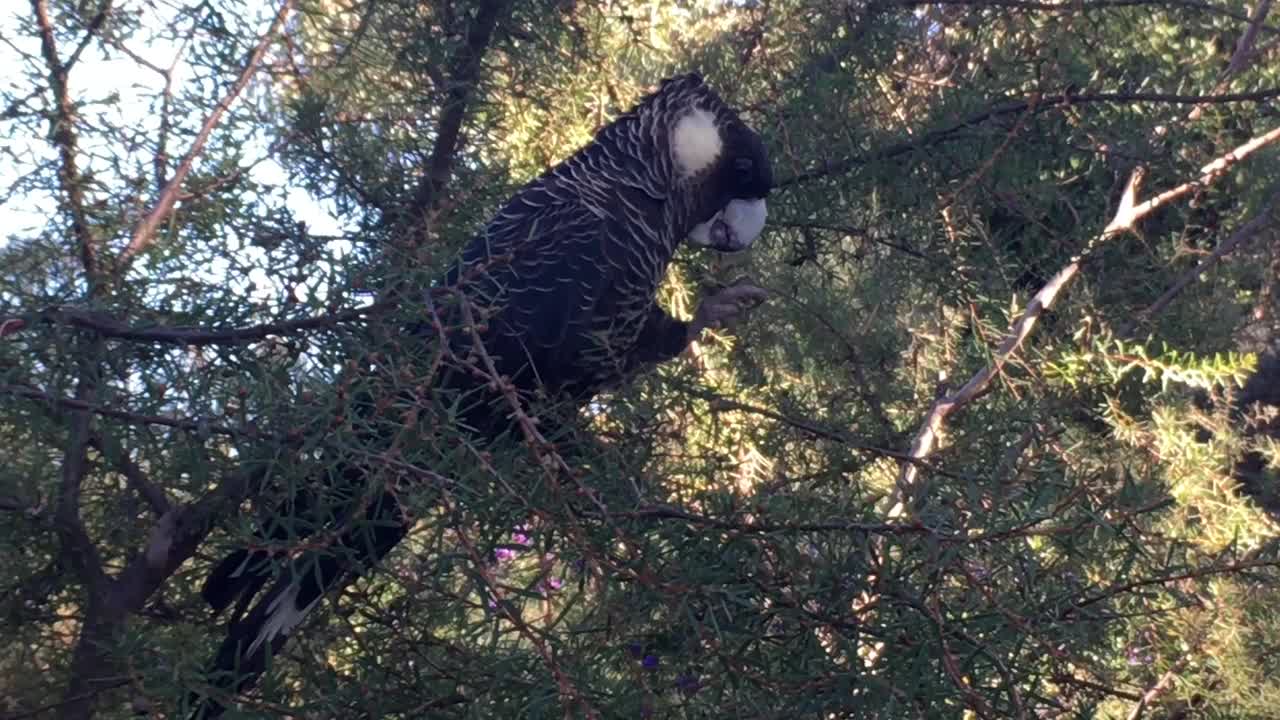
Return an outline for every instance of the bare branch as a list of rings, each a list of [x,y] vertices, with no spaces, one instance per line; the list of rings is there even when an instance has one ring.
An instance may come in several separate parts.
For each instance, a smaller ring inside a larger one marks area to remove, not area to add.
[[[1223,73],[1223,83],[1241,72],[1249,61],[1259,33],[1264,24],[1272,4],[1272,0],[1260,0],[1254,10],[1247,29],[1238,42],[1228,66]]]
[[[125,612],[135,612],[142,608],[148,598],[180,565],[191,557],[218,520],[235,510],[254,490],[266,471],[264,467],[245,467],[235,473],[225,476],[214,491],[197,501],[177,508],[158,521],[146,546],[139,551],[116,577],[116,582],[112,590],[111,605]]]
[[[963,407],[986,392],[990,383],[1002,370],[1006,362],[1028,336],[1044,312],[1052,307],[1061,291],[1073,280],[1080,268],[1080,260],[1076,260],[1058,272],[1033,298],[997,350],[992,364],[981,370],[957,391],[935,402],[916,437],[908,454],[912,459],[924,459],[932,453],[947,418],[955,411]],[[905,510],[904,503],[914,491],[918,465],[912,463],[904,465],[899,477],[895,508],[889,512],[890,518],[901,516]]]
[[[55,36],[46,0],[31,0],[41,38],[41,50],[48,72],[50,87],[53,92],[56,109],[51,119],[51,135],[60,157],[59,180],[71,218],[73,234],[76,240],[91,296],[98,294],[98,248],[87,217],[83,180],[78,167],[78,140],[75,132],[76,110],[70,96],[68,85],[68,66],[59,59]]]
[[[1077,275],[1084,259],[1080,256],[1061,270],[1034,296],[995,352],[992,363],[978,372],[959,390],[940,399],[933,405],[915,439],[909,453],[912,458],[923,459],[932,454],[947,417],[987,392],[991,382],[1030,334],[1039,319]],[[1135,203],[1141,167],[1131,176],[1125,195],[1115,215],[1090,247],[1094,247],[1117,234],[1133,229],[1139,221],[1160,207],[1216,181],[1231,167],[1266,145],[1280,141],[1280,126],[1245,143],[1203,167],[1198,177],[1141,203]],[[889,516],[894,519],[908,511],[908,504],[916,493],[916,480],[919,468],[915,463],[903,463]]]
[[[1103,232],[1103,238],[1125,231],[1132,230],[1139,221],[1155,210],[1171,202],[1210,185],[1224,174],[1233,166],[1258,150],[1270,144],[1280,141],[1280,125],[1265,134],[1255,137],[1228,153],[1217,158],[1200,169],[1200,175],[1196,178],[1164,192],[1146,201],[1126,208],[1123,205]]]
[[[146,249],[153,242],[156,231],[167,218],[179,198],[182,184],[191,170],[195,160],[203,151],[208,138],[225,113],[247,86],[260,65],[275,37],[293,10],[293,0],[284,0],[269,27],[263,34],[236,81],[226,95],[202,124],[191,146],[159,195],[152,208],[135,229],[130,242],[120,256],[119,265],[122,271],[136,255]]]

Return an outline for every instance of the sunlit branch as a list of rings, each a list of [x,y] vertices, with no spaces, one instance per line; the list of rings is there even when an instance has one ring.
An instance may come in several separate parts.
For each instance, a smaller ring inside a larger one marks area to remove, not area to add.
[[[1077,276],[1085,256],[1080,256],[1061,270],[1034,296],[995,352],[993,362],[970,378],[960,389],[938,400],[927,415],[909,453],[912,458],[926,458],[932,453],[947,417],[987,392],[991,382],[1031,333],[1039,319],[1054,304],[1061,293]],[[1120,233],[1133,230],[1138,222],[1159,208],[1200,188],[1206,187],[1222,177],[1229,168],[1263,147],[1280,140],[1280,127],[1252,139],[1204,166],[1198,177],[1143,202],[1136,202],[1140,172],[1134,171],[1116,214],[1090,247],[1094,247]],[[904,513],[916,490],[917,465],[904,463],[900,473],[891,518]]]
[[[120,256],[120,269],[125,268],[136,255],[150,246],[159,227],[167,218],[181,195],[181,186],[190,172],[196,159],[202,152],[209,137],[231,105],[247,86],[259,67],[268,49],[293,10],[293,0],[284,0],[268,29],[264,32],[237,79],[228,92],[202,124],[191,146],[162,190],[151,209],[134,230],[131,240]]]

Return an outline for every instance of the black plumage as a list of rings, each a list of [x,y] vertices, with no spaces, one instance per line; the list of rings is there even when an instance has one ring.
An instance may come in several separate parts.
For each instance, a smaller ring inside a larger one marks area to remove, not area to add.
[[[695,73],[664,81],[660,88],[599,132],[591,143],[517,192],[465,249],[460,260],[442,280],[441,286],[454,289],[485,322],[469,328],[460,316],[459,303],[424,302],[424,309],[441,312],[441,324],[426,322],[406,334],[431,335],[434,327],[452,328],[442,341],[458,356],[466,355],[478,338],[499,374],[508,376],[519,392],[562,398],[578,406],[647,364],[664,361],[680,353],[696,333],[728,305],[708,304],[692,325],[672,318],[657,305],[654,294],[679,243],[696,230],[703,243],[730,250],[744,248],[758,233],[773,176],[762,141]],[[345,528],[324,552],[302,553],[280,569],[266,552],[245,549],[232,553],[210,573],[202,593],[216,611],[237,603],[209,682],[219,688],[241,690],[252,684],[264,669],[268,654],[278,652],[295,626],[321,598],[385,556],[407,533],[394,496],[386,491],[361,504],[355,501],[366,485],[365,471],[357,464],[342,463],[324,484],[329,515],[316,509],[308,493],[296,494],[260,532],[264,538],[282,540],[306,535],[325,527]],[[436,389],[468,394],[468,403],[460,418],[480,440],[493,439],[510,429],[511,403],[471,373],[457,370],[443,374]],[[197,716],[214,717],[223,710],[217,701],[193,694]],[[332,493],[349,494],[349,503],[333,503]],[[353,523],[341,515],[362,513],[364,522]]]

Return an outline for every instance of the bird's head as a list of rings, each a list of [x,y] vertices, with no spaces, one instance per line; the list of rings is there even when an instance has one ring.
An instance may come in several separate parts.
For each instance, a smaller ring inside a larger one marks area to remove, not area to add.
[[[671,162],[678,183],[689,190],[693,199],[687,238],[694,244],[727,252],[742,251],[752,244],[762,231],[767,214],[765,199],[774,183],[771,166],[762,138],[749,127],[694,73],[665,81],[659,93],[672,96],[666,108],[669,117]]]

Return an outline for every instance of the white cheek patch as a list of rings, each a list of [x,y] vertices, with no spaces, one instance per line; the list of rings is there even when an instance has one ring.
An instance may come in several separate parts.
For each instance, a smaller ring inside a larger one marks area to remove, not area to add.
[[[735,243],[739,249],[744,249],[750,246],[760,235],[765,225],[767,217],[766,201],[762,199],[746,200],[735,199],[728,204],[723,212],[723,221],[730,227]]]
[[[723,149],[723,141],[713,114],[705,110],[696,109],[681,118],[677,123],[671,139],[673,158],[681,174],[685,176],[695,175],[709,168],[719,157]]]
[[[712,248],[727,252],[735,252],[743,250],[751,246],[761,233],[767,218],[767,203],[762,199],[747,200],[736,199],[729,202],[723,209],[708,220],[692,228],[688,235],[688,240],[695,245]]]

